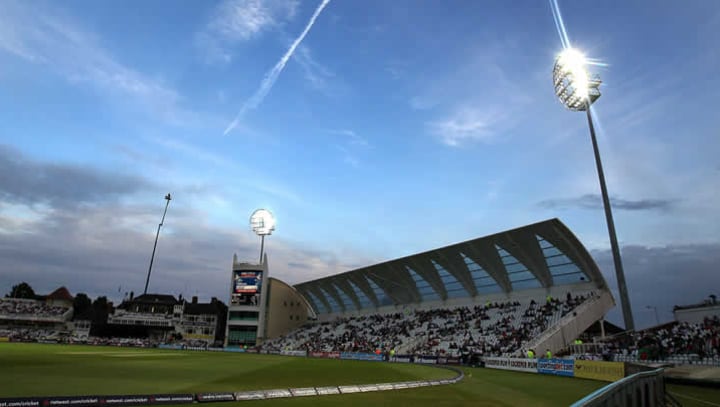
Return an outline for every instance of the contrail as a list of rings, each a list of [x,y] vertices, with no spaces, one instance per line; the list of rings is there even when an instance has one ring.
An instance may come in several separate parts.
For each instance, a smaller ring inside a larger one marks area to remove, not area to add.
[[[570,42],[564,23],[557,0],[549,0],[555,23],[557,31],[560,37],[563,48],[570,48]]]
[[[248,110],[256,108],[263,100],[269,92],[283,70],[288,61],[314,24],[316,20],[325,7],[329,4],[331,0],[323,0],[321,4],[316,9],[311,18],[300,35],[296,38],[287,51],[272,69],[266,74],[257,90],[242,106],[239,112],[235,118],[224,131],[223,135],[227,135],[231,131],[237,126],[240,120]]]

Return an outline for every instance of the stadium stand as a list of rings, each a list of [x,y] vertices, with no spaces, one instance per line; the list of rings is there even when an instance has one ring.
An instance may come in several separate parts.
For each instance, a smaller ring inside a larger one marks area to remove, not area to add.
[[[568,228],[556,218],[526,226],[298,284],[294,287],[305,297],[318,321],[318,325],[305,326],[273,340],[264,346],[301,350],[334,351],[350,350],[375,351],[389,349],[404,353],[456,356],[471,353],[486,355],[519,355],[529,348],[557,351],[564,348],[614,306],[614,300],[601,273],[591,256]]]
[[[471,307],[438,308],[425,310],[409,310],[401,313],[375,314],[341,318],[332,321],[306,326],[287,335],[263,345],[263,349],[298,350],[313,352],[345,351],[350,352],[387,352],[391,350],[403,354],[465,356],[476,354],[483,356],[519,356],[523,351],[527,342],[541,332],[559,322],[562,317],[570,313],[579,305],[594,296],[594,291],[573,296],[569,291],[565,299],[551,297],[490,303]]]

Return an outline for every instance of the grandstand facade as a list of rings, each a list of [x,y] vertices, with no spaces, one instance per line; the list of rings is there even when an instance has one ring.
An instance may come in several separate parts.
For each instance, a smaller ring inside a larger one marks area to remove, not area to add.
[[[609,292],[602,274],[589,253],[569,229],[556,218],[519,228],[463,242],[296,285],[297,290],[304,295],[321,321],[341,316],[388,312],[408,308],[426,308],[502,301],[520,296],[564,296],[567,292],[596,291]]]
[[[264,338],[256,342],[272,348],[317,352],[346,351],[391,351],[452,354],[469,354],[517,355],[525,349],[548,349],[554,352],[565,348],[592,324],[603,318],[615,302],[599,269],[589,253],[571,231],[558,218],[545,221],[295,285],[292,290],[281,282],[285,290],[275,290],[273,303],[307,307],[301,312],[288,307],[262,311],[267,320],[262,325],[275,327],[271,333],[263,331]],[[261,301],[266,306],[268,298]]]

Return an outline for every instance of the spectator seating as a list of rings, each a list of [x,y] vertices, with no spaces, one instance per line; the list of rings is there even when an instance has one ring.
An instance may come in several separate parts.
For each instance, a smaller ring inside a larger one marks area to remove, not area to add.
[[[501,303],[489,303],[481,305],[423,310],[409,310],[385,315],[377,314],[348,317],[306,326],[287,335],[264,344],[262,348],[268,350],[292,350],[369,352],[394,350],[400,354],[446,355],[455,356],[472,353],[488,356],[510,355],[517,356],[524,352],[523,346],[527,341],[557,322],[565,315],[594,294],[586,293],[573,295],[569,293],[564,300],[554,298],[513,300]]]

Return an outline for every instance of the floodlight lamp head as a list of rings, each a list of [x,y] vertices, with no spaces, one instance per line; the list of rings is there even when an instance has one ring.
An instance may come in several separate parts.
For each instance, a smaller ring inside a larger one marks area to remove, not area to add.
[[[566,48],[556,59],[553,71],[553,81],[555,92],[560,101],[570,110],[575,111],[586,111],[592,103],[600,97],[600,93],[599,88],[601,81],[597,75],[591,77],[587,69],[588,62],[585,56],[577,50],[572,48]]]
[[[265,209],[259,209],[254,211],[250,218],[250,225],[252,229],[257,235],[262,236],[271,235],[275,228],[275,220],[271,212]]]

